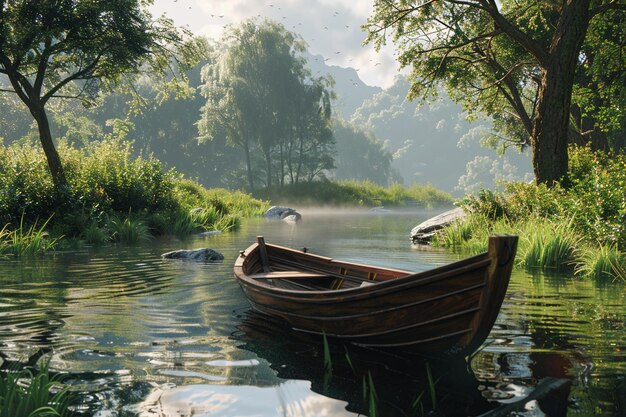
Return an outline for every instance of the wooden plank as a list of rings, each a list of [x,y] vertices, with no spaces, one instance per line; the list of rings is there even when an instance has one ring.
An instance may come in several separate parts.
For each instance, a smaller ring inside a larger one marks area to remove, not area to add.
[[[332,278],[327,274],[323,274],[312,272],[295,271],[291,270],[285,271],[273,271],[248,275],[250,278],[257,279],[299,279],[322,278]]]
[[[320,267],[316,267],[311,265],[307,265],[293,261],[288,260],[283,258],[273,258],[273,261],[287,267],[299,267],[308,272],[317,273],[327,276],[344,279],[360,284],[361,282],[366,281],[366,278],[355,277],[353,276],[340,274],[339,272],[334,272],[326,270]]]
[[[266,272],[270,272],[271,270],[269,266],[269,262],[268,257],[267,250],[263,236],[257,236],[257,243],[259,247],[260,258],[262,263],[263,269]]]

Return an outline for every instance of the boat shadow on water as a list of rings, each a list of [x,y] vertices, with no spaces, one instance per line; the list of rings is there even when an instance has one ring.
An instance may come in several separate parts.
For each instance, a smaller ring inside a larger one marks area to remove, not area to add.
[[[364,348],[294,331],[279,319],[268,317],[251,310],[247,314],[233,337],[242,343],[240,348],[253,352],[260,357],[266,359],[279,378],[290,380],[310,380],[312,391],[321,395],[345,401],[347,410],[357,414],[371,416],[505,416],[530,408],[544,413],[533,415],[566,416],[570,384],[565,379],[547,378],[539,382],[536,388],[519,399],[502,389],[507,383],[494,380],[479,380],[472,371],[471,364],[465,358],[396,354],[370,348]]]

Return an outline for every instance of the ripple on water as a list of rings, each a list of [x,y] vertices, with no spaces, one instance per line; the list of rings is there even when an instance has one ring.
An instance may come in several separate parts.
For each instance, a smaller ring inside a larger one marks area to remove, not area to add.
[[[266,241],[297,247],[305,247],[330,257],[418,271],[445,264],[459,257],[441,250],[410,245],[407,233],[419,220],[408,217],[334,216],[306,216],[299,225],[247,221],[239,232],[182,241],[167,238],[136,247],[106,247],[76,254],[68,253],[25,261],[13,259],[0,262],[0,350],[14,358],[25,358],[40,346],[54,346],[52,368],[71,371],[73,380],[86,394],[87,413],[110,417],[127,414],[134,404],[139,404],[142,417],[178,407],[197,416],[221,410],[222,415],[353,415],[344,409],[348,403],[320,395],[324,381],[323,364],[313,345],[301,346],[295,354],[286,341],[270,339],[271,349],[258,349],[233,336],[249,306],[232,277],[232,260],[260,234],[266,236]],[[572,395],[577,413],[612,414],[615,382],[626,373],[626,291],[619,284],[608,286],[564,276],[549,276],[517,270],[513,277],[501,313],[484,349],[473,357],[472,366],[483,387],[480,394],[493,400],[518,399],[545,376],[560,376],[573,380]],[[162,260],[160,254],[171,249],[203,247],[219,248],[227,260],[218,264]],[[353,409],[362,406],[361,379],[343,391],[334,386],[333,395],[348,401]],[[417,387],[421,376],[393,374],[403,386]],[[443,383],[437,385],[438,394],[456,397],[468,393],[447,390]],[[381,396],[386,386],[398,381],[383,380],[375,382]],[[338,362],[334,361],[334,374],[342,381]],[[302,358],[302,351],[313,352],[311,357]],[[603,404],[597,411],[592,404]]]

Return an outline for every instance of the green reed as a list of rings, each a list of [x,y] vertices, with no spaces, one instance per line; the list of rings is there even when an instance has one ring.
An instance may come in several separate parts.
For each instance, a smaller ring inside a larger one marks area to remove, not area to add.
[[[115,241],[125,243],[137,243],[143,241],[148,241],[152,239],[152,236],[149,228],[144,221],[131,215],[130,211],[127,217],[114,216],[111,220],[109,226],[112,232],[112,239]]]
[[[0,417],[69,417],[71,414],[70,410],[71,394],[67,389],[61,387],[61,378],[57,376],[51,377],[48,371],[48,365],[46,364],[38,371],[34,372],[28,369],[10,370],[5,373],[0,374]]]
[[[626,263],[625,255],[613,245],[601,245],[598,247],[585,246],[577,250],[577,260],[575,269],[575,273],[580,276],[598,279],[617,279],[626,280],[626,271],[624,267]]]
[[[557,224],[546,222],[538,224],[532,224],[528,222],[521,236],[521,244],[519,250],[519,263],[527,268],[551,269],[556,270],[563,270],[572,268],[576,261],[576,250],[580,243],[580,238],[569,228],[567,224]]]
[[[0,254],[11,254],[20,256],[27,255],[32,255],[44,253],[55,248],[60,238],[51,238],[45,230],[48,223],[49,219],[40,226],[37,225],[37,221],[33,224],[29,226],[24,225],[24,217],[22,216],[19,226],[12,230],[8,224],[3,227],[0,231]]]

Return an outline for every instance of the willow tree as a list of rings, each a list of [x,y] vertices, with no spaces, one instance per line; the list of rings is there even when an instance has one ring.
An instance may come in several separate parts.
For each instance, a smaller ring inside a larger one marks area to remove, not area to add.
[[[332,167],[327,156],[331,151],[332,133],[328,126],[330,114],[330,85],[327,80],[311,78],[302,54],[305,49],[305,42],[276,22],[247,20],[239,25],[228,27],[221,41],[222,49],[218,51],[214,61],[203,69],[203,84],[201,90],[207,101],[198,124],[202,140],[211,140],[221,129],[226,131],[230,144],[244,150],[249,190],[255,189],[254,150],[260,150],[264,163],[255,170],[264,173],[265,187],[273,186],[275,180],[282,185],[286,176],[296,183],[305,169],[309,178],[312,170],[319,173],[319,166]]]
[[[575,84],[577,67],[584,60],[581,51],[591,23],[607,14],[626,10],[626,1],[565,0],[557,2],[474,0],[444,0],[422,1],[398,0],[376,0],[373,13],[365,27],[368,31],[368,40],[381,47],[390,33],[400,52],[399,59],[403,66],[413,66],[411,96],[427,98],[441,82],[458,101],[463,101],[468,109],[496,116],[502,124],[510,126],[513,119],[527,133],[533,153],[533,166],[537,182],[552,184],[566,177],[568,165],[567,143],[573,88]]]
[[[194,60],[199,53],[193,42],[186,41],[184,32],[174,27],[170,20],[163,18],[154,21],[146,9],[150,2],[142,0],[0,0],[0,74],[4,74],[9,81],[9,86],[0,86],[0,91],[14,93],[27,106],[38,127],[39,137],[54,183],[58,186],[66,183],[63,166],[55,147],[46,110],[48,103],[54,99],[78,99],[87,104],[92,103],[102,89],[116,87],[145,71],[153,75],[171,73],[177,63],[183,65]],[[174,80],[179,80],[182,73],[174,71]]]

